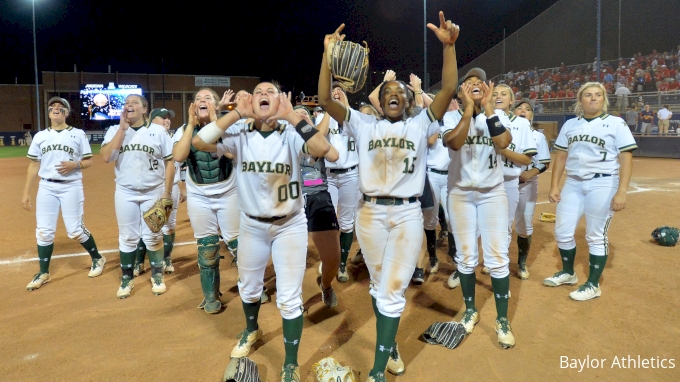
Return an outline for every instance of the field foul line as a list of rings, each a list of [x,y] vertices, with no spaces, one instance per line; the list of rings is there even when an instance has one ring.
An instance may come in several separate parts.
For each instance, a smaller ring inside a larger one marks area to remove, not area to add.
[[[26,262],[37,261],[40,259],[36,257],[37,258],[18,258],[10,260],[0,260],[0,265],[9,265],[21,263]],[[678,190],[663,189],[645,188],[639,187],[634,184],[630,185],[636,189],[626,192],[629,194],[645,192],[656,191],[676,191]],[[89,256],[89,252],[81,252],[77,253],[51,256],[51,259],[67,258],[74,257],[85,256]],[[194,241],[175,243],[174,246],[196,245],[196,242]],[[113,253],[118,252],[118,249],[112,249],[108,250],[99,251],[100,254]],[[536,205],[541,205],[551,203],[548,201],[541,202],[537,202]]]
[[[37,261],[40,259],[36,257],[37,258],[18,258],[10,260],[4,260],[0,261],[0,265],[9,265],[21,263],[26,262]],[[67,258],[74,257],[85,256],[89,256],[89,252],[81,252],[77,253],[51,256],[51,259]],[[197,241],[189,241],[185,242],[174,243],[174,247],[180,246],[191,245],[195,245]],[[101,254],[114,253],[119,252],[119,249],[111,249],[109,250],[104,250],[98,252]]]

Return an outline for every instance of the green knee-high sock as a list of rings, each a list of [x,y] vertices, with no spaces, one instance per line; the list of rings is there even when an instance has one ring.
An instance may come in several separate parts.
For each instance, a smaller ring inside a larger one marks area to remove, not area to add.
[[[455,241],[452,233],[448,231],[448,245],[449,247],[448,254],[452,259],[455,264],[456,260],[455,262],[455,256],[457,251]]]
[[[156,250],[147,250],[149,259],[149,262],[152,269],[152,275],[158,274],[163,272],[164,261],[163,254],[163,248]]]
[[[377,338],[376,342],[374,363],[369,375],[374,376],[378,373],[384,373],[391,353],[395,345],[395,341],[400,319],[400,317],[388,317],[381,314],[376,308],[376,326]]]
[[[574,272],[573,266],[576,254],[576,248],[568,250],[559,249],[561,260],[562,258],[563,270],[573,276]]]
[[[170,258],[172,250],[173,250],[175,238],[175,233],[174,233],[167,235],[163,235],[164,249],[164,258]]]
[[[341,255],[340,264],[346,265],[347,259],[349,255],[350,250],[353,239],[353,231],[346,233],[340,233],[340,239]]]
[[[375,316],[377,317],[379,313],[378,309],[377,308],[377,303],[376,299],[372,296],[371,297],[372,305],[374,313]]]
[[[508,307],[509,297],[509,276],[501,278],[495,278],[491,277],[493,291],[496,304],[497,315],[497,319],[503,318],[507,318]]]
[[[445,213],[443,206],[440,203],[438,211],[438,217],[441,228],[441,230],[446,231],[448,231],[448,228],[446,220]]]
[[[297,359],[299,346],[303,328],[303,319],[302,315],[292,320],[283,319],[283,331],[285,354],[285,358],[284,365],[288,365],[292,364],[298,366]]]
[[[601,256],[597,256],[590,254],[589,257],[589,271],[588,282],[589,282],[596,286],[599,286],[599,281],[604,269],[608,256],[608,255]]]
[[[242,304],[246,320],[246,329],[250,332],[254,331],[258,329],[258,320],[259,310],[261,305],[261,301],[259,300],[252,303],[242,302]]]
[[[90,255],[93,260],[99,259],[102,257],[99,253],[93,236],[91,234],[86,242],[80,243],[83,247]]]
[[[130,252],[126,252],[120,251],[120,264],[122,271],[123,276],[129,276],[131,279],[133,276],[133,270],[135,259],[138,251]]]
[[[145,244],[141,238],[140,239],[137,246],[136,255],[136,263],[142,264],[144,263],[147,252],[147,248]]]
[[[475,304],[475,291],[476,277],[476,273],[466,274],[459,272],[460,283],[463,296],[466,307],[466,309],[476,309]]]
[[[531,243],[531,235],[527,236],[529,237],[524,238],[520,236],[517,237],[518,253],[519,254],[518,259],[518,264],[526,264]]]
[[[40,273],[49,273],[49,266],[51,258],[53,252],[54,244],[51,244],[46,246],[42,246],[38,245],[38,253],[39,261]]]

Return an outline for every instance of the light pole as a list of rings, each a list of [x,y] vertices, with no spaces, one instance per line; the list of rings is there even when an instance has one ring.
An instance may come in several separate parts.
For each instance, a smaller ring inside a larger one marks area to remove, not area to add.
[[[422,89],[428,90],[429,85],[428,81],[427,64],[427,23],[426,8],[426,4],[427,0],[423,0],[423,4],[424,26],[424,75],[422,81],[423,84]]]
[[[34,58],[35,84],[36,98],[36,107],[37,119],[36,119],[38,130],[39,132],[41,129],[41,116],[40,109],[41,105],[40,102],[39,87],[38,78],[37,55],[36,31],[35,16],[35,0],[32,0],[32,8],[33,30],[33,36]]]

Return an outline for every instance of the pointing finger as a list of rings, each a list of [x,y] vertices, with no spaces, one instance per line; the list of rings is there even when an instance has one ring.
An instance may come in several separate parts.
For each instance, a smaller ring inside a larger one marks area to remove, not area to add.
[[[446,20],[443,11],[440,11],[439,13],[440,25],[443,29],[444,28],[446,24]]]

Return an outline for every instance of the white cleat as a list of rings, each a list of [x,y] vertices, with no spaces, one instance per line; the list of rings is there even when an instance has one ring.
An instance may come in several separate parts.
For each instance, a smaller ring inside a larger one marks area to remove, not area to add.
[[[134,281],[131,277],[127,276],[122,276],[121,280],[121,284],[117,292],[117,297],[120,299],[124,299],[130,296],[131,295],[131,291],[134,287]]]
[[[464,313],[461,323],[464,327],[467,333],[467,334],[471,334],[473,330],[475,325],[479,322],[479,312],[475,309],[467,309]]]
[[[395,348],[391,351],[386,368],[389,373],[399,376],[404,374],[405,370],[405,366],[403,361],[400,356],[398,349],[398,345],[395,343]]]
[[[543,284],[547,286],[554,287],[562,285],[574,285],[578,282],[578,278],[575,274],[571,275],[564,271],[559,271],[552,276],[548,278],[544,279]]]
[[[514,336],[512,332],[511,326],[507,318],[496,319],[495,328],[496,332],[498,336],[498,341],[500,345],[503,349],[509,349],[515,346],[515,340]]]
[[[447,285],[450,289],[454,289],[458,287],[460,284],[460,280],[459,275],[457,270],[454,270],[452,274],[449,277],[447,281]]]
[[[92,261],[92,264],[90,272],[88,273],[88,277],[93,278],[98,276],[102,274],[103,272],[104,266],[106,262],[106,258],[102,256],[101,258]]]
[[[246,329],[238,335],[239,340],[235,347],[232,350],[231,354],[231,358],[240,358],[247,357],[253,344],[259,340],[262,336],[262,331],[258,328],[257,330],[250,332]]]
[[[570,298],[577,301],[586,301],[591,299],[596,298],[601,296],[601,289],[595,285],[590,282],[586,282],[577,289],[577,290],[570,293]]]
[[[51,281],[50,274],[48,273],[38,273],[33,276],[33,277],[32,281],[28,283],[27,287],[25,288],[29,291],[32,291],[38,289],[43,285]]]
[[[157,296],[162,294],[166,292],[166,286],[164,283],[164,277],[162,273],[159,273],[152,275],[151,279],[152,285],[152,292]]]

